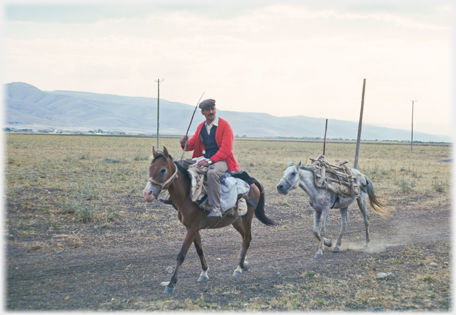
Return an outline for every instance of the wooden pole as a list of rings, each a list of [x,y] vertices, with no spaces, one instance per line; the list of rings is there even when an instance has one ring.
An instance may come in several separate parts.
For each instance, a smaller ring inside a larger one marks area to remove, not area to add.
[[[413,152],[413,122],[414,108],[414,104],[415,100],[412,100],[412,114],[411,129],[411,152]]]
[[[363,82],[362,98],[361,102],[361,106],[359,122],[358,130],[357,141],[355,157],[354,167],[356,170],[358,166],[358,162],[359,152],[360,142],[362,127],[363,110],[364,106],[364,99],[365,93],[366,79],[364,79]]]
[[[159,150],[159,107],[160,91],[160,79],[156,80],[157,84],[158,82],[157,90],[158,88],[157,95],[157,150]],[[161,81],[164,81],[163,78]]]
[[[326,119],[325,131],[324,138],[323,153],[324,156],[325,154],[325,149],[326,139],[327,127],[328,123],[328,119]]]

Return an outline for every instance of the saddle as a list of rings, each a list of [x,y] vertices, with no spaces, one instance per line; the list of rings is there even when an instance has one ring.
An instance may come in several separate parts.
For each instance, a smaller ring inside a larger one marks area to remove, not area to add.
[[[309,158],[313,162],[307,166],[314,174],[315,187],[328,190],[338,195],[350,197],[357,196],[360,192],[360,188],[351,170],[346,164],[349,161],[344,161],[336,160],[337,165],[331,164],[327,162],[324,156],[322,154],[316,159]]]
[[[247,205],[246,200],[250,187],[248,183],[238,178],[231,177],[227,172],[221,179],[221,198],[220,202],[222,211],[227,215],[232,216],[244,216],[247,212]],[[199,207],[206,211],[212,211],[207,201],[207,193],[206,189],[207,185],[207,180],[206,176],[207,172],[207,167],[188,166],[188,170],[191,180],[191,189],[190,194],[191,200],[199,205]]]

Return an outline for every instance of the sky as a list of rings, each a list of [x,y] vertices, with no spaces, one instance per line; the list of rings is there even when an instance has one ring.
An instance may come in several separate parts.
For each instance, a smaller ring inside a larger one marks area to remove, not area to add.
[[[452,75],[454,68],[452,57],[453,1],[343,1],[172,1],[125,1],[58,2],[34,1],[3,1],[3,83],[26,82],[44,91],[70,90],[129,96],[157,97],[159,79],[161,99],[195,105],[200,97],[216,99],[217,108],[223,110],[266,113],[276,116],[305,116],[323,118],[332,119],[359,121],[364,78],[366,82],[364,102],[363,123],[410,130],[413,110],[414,131],[443,135],[452,135]]]

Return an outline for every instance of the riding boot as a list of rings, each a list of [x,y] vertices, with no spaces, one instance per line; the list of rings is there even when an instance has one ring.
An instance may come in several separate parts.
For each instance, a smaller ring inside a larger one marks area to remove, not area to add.
[[[165,204],[170,205],[173,203],[172,199],[166,199],[160,198],[157,200]]]
[[[163,204],[172,205],[174,209],[178,210],[176,206],[174,204],[172,200],[173,199],[166,199],[160,198],[157,200],[163,203]]]
[[[208,215],[208,217],[222,217],[222,212],[220,208],[213,208],[211,212]]]

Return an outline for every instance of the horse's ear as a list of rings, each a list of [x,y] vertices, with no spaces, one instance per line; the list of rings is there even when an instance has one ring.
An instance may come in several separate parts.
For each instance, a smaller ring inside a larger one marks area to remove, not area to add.
[[[157,151],[155,149],[153,145],[152,151],[154,159],[157,154]]]
[[[291,164],[292,165],[291,161],[289,160],[288,161],[287,166],[288,168]]]
[[[297,163],[296,167],[298,170],[300,168],[302,163],[301,160],[300,160],[298,164]]]
[[[165,157],[165,158],[169,158],[169,154],[167,149],[164,145],[163,153]]]

